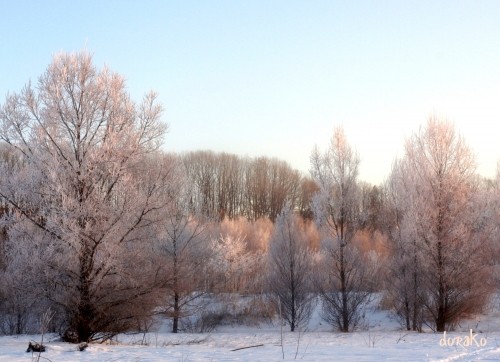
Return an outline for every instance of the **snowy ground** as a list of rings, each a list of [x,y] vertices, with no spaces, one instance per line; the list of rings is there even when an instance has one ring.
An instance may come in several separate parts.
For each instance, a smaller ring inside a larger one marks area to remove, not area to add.
[[[471,328],[479,345],[482,341],[485,346],[439,346],[444,334],[428,332],[422,333],[408,333],[401,331],[397,323],[384,311],[372,308],[368,316],[367,330],[346,334],[331,332],[329,327],[323,324],[317,314],[312,319],[306,331],[299,333],[283,332],[283,349],[279,324],[268,324],[257,326],[226,326],[208,334],[173,334],[165,332],[129,335],[120,335],[113,344],[92,344],[83,352],[77,351],[75,345],[57,342],[57,335],[45,336],[45,344],[49,349],[43,354],[39,361],[65,362],[76,361],[204,361],[278,361],[282,360],[327,361],[500,361],[500,311],[496,308],[491,310],[488,314],[462,324],[456,332],[446,334],[447,338],[470,336]],[[40,336],[21,335],[0,337],[0,361],[32,361],[37,356],[25,352],[29,341],[40,341]],[[251,346],[257,347],[235,350]]]
[[[208,335],[150,335],[150,346],[134,345],[133,339],[123,338],[118,345],[106,345],[92,344],[84,352],[78,352],[74,345],[57,342],[47,342],[48,351],[41,355],[51,361],[228,361],[279,361],[283,359],[279,332],[249,331],[215,333]],[[471,361],[477,360],[486,361],[500,361],[500,333],[487,334],[487,344],[483,347],[439,347],[440,334],[411,334],[405,335],[395,332],[341,334],[324,332],[307,332],[301,335],[299,344],[297,334],[285,333],[284,338],[284,360],[323,361]],[[0,342],[0,361],[32,361],[32,354],[25,352],[29,339],[36,339],[27,335],[18,337],[1,337]],[[264,346],[232,351],[237,348],[262,344]]]

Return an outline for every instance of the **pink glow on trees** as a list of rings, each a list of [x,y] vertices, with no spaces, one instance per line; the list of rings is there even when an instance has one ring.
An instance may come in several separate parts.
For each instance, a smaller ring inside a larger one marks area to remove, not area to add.
[[[63,311],[68,338],[77,341],[87,341],[104,334],[126,329],[132,313],[137,313],[140,305],[147,306],[145,297],[151,290],[141,276],[132,272],[133,268],[153,268],[149,259],[136,252],[134,245],[147,242],[148,226],[159,220],[159,212],[165,205],[163,195],[168,184],[161,164],[156,164],[153,155],[157,152],[167,128],[161,120],[162,108],[156,101],[156,94],[151,92],[139,103],[132,101],[126,91],[124,78],[106,68],[99,70],[92,64],[92,57],[87,53],[58,54],[34,87],[30,82],[18,93],[9,94],[0,111],[0,138],[15,151],[22,161],[16,165],[2,164],[2,172],[11,176],[1,180],[0,194],[14,210],[14,221],[34,225],[45,234],[43,243],[36,238],[28,238],[20,248],[44,248],[47,252],[44,261],[53,279],[47,297]],[[24,231],[31,234],[31,226]]]

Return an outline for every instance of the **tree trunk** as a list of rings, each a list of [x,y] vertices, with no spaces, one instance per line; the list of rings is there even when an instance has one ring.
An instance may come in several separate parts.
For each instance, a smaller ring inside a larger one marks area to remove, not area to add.
[[[173,281],[174,303],[173,319],[172,332],[174,333],[178,333],[178,324],[180,311],[179,300],[179,292],[178,279],[179,277],[177,253],[177,245],[175,239],[173,243],[174,249],[174,257],[173,261],[174,263],[174,267],[173,274],[174,272]]]
[[[295,328],[296,320],[296,305],[295,300],[296,296],[295,289],[295,271],[293,259],[294,255],[290,255],[291,262],[290,263],[290,269],[291,291],[291,304],[292,308],[291,315],[291,332],[294,332]],[[289,229],[289,240],[291,241],[293,237],[291,235]],[[290,249],[292,249],[292,247],[290,244]]]
[[[418,261],[416,253],[416,246],[414,241],[414,255],[413,278],[413,286],[412,291],[413,307],[413,311],[412,330],[421,332],[421,324],[419,320],[420,308],[422,307],[419,302],[418,291],[419,284],[418,281],[417,265]]]
[[[294,285],[292,282],[291,295],[291,303],[292,307],[291,314],[291,322],[290,324],[291,332],[294,332],[295,328],[296,320],[296,315],[295,296],[295,290]]]
[[[444,278],[442,248],[442,244],[439,240],[437,244],[438,260],[438,278],[439,276],[438,285],[438,306],[436,322],[436,332],[444,332],[446,325],[446,319],[445,296],[445,291]]]
[[[349,320],[347,295],[347,291],[345,271],[344,250],[344,246],[343,241],[340,247],[340,277],[341,287],[342,309],[342,324],[340,328],[342,332],[349,332]]]
[[[174,310],[173,321],[172,332],[174,333],[178,333],[178,324],[180,311],[179,304],[179,295],[176,291],[174,294]]]
[[[90,259],[91,255],[85,244],[80,256],[80,274],[79,297],[80,298],[75,317],[74,326],[77,334],[76,338],[78,343],[83,342],[89,342],[93,334],[92,321],[94,317],[94,309],[91,302],[90,279],[91,260]]]
[[[405,297],[404,308],[406,327],[409,332],[411,330],[410,319],[410,311],[409,302],[407,297]]]

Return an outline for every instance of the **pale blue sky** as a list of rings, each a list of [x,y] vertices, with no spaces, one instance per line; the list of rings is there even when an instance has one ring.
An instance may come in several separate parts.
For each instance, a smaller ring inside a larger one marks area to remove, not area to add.
[[[165,148],[170,151],[209,149],[252,156],[265,155],[286,160],[294,167],[306,172],[309,168],[309,156],[314,145],[325,149],[335,126],[343,125],[350,143],[357,148],[361,158],[361,179],[378,184],[388,175],[394,158],[401,155],[405,137],[411,135],[432,113],[451,119],[477,155],[480,173],[492,178],[500,152],[500,1],[161,1],[2,1],[1,5],[0,38],[0,95],[2,104],[7,91],[18,91],[29,79],[36,80],[58,51],[74,51],[86,48],[93,54],[96,65],[106,65],[127,77],[130,93],[137,99],[150,89],[157,90],[166,109],[165,120],[171,125]]]

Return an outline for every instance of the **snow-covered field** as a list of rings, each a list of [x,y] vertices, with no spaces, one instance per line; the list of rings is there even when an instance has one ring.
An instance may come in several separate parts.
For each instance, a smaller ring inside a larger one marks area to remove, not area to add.
[[[40,361],[64,362],[75,361],[226,361],[278,361],[282,360],[327,361],[500,361],[500,310],[494,308],[487,314],[461,324],[457,331],[446,335],[447,338],[461,337],[463,344],[471,329],[478,346],[473,341],[472,346],[440,346],[443,333],[418,333],[401,331],[398,325],[386,312],[373,307],[368,314],[366,330],[347,334],[333,332],[320,319],[316,312],[305,331],[292,333],[284,329],[282,338],[278,323],[255,326],[224,326],[211,333],[199,334],[172,334],[164,331],[146,334],[120,335],[110,344],[90,344],[85,351],[79,352],[75,345],[59,342],[56,335],[46,335],[44,344],[49,348],[41,355]],[[40,341],[39,335],[0,336],[0,361],[31,361],[38,356],[25,352],[29,341]]]
[[[298,341],[298,334],[284,333],[283,353],[281,348],[279,331],[250,330],[197,335],[148,335],[149,346],[134,344],[134,337],[121,338],[118,345],[91,344],[84,352],[79,352],[74,345],[57,342],[47,342],[48,351],[42,354],[42,361],[76,361],[277,361],[284,360],[323,361],[471,361],[477,360],[488,361],[500,361],[500,333],[491,333],[486,335],[487,343],[485,347],[440,347],[439,343],[440,335],[430,333],[405,335],[397,332],[384,332],[343,334],[323,332],[307,332],[302,334]],[[31,361],[32,355],[25,352],[29,340],[36,339],[36,336],[0,337],[0,361]],[[233,351],[238,348],[256,345],[262,346]],[[137,344],[142,337],[137,336],[135,340]],[[462,335],[456,332],[452,335]]]

